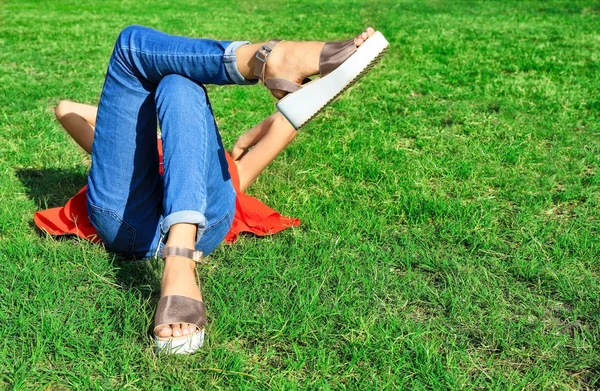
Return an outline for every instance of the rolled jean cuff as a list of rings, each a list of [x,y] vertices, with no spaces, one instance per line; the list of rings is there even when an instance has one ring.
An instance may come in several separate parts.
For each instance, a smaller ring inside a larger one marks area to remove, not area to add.
[[[223,59],[224,57],[225,70],[230,79],[235,83],[239,85],[249,85],[256,84],[258,80],[249,80],[244,78],[240,73],[237,67],[235,51],[240,47],[247,44],[251,43],[247,41],[234,41],[229,44],[225,50]]]
[[[161,235],[166,238],[171,226],[175,224],[180,223],[197,224],[197,230],[196,239],[195,243],[198,244],[206,228],[208,223],[206,217],[201,213],[197,211],[191,210],[183,210],[185,211],[180,211],[170,214],[163,219],[160,227],[161,231]]]

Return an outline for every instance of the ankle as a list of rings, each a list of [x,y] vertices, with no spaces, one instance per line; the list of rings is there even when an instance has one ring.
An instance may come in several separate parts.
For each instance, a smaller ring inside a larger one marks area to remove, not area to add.
[[[277,74],[283,71],[295,73],[299,80],[319,73],[319,59],[320,53],[325,43],[316,41],[307,42],[285,41],[281,41],[273,50],[267,61],[267,67],[266,72],[270,74]],[[256,53],[267,42],[263,43],[242,45],[235,51],[236,59],[236,63],[238,70],[243,77],[250,80],[259,78],[254,73],[256,62]],[[288,77],[291,75],[284,75]]]
[[[195,271],[197,264],[193,261],[188,258],[176,256],[171,256],[164,259],[164,268],[165,272],[173,272],[175,273],[183,271]]]
[[[235,52],[236,60],[236,64],[238,71],[245,79],[250,80],[255,80],[259,77],[254,75],[254,71],[256,58],[255,57],[256,53],[265,43],[259,43],[257,44],[249,44],[240,46]]]
[[[184,223],[178,223],[172,225],[169,230],[168,237],[164,247],[183,247],[193,249],[195,248],[195,245],[197,228],[196,224]]]
[[[197,293],[198,285],[196,274],[196,264],[184,258],[178,257],[168,257],[165,261],[161,282],[161,296],[177,293],[175,294],[183,294],[192,297]]]

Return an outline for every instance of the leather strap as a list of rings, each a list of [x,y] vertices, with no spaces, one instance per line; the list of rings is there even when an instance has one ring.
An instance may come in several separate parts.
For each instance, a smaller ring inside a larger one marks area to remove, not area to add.
[[[203,253],[200,251],[196,251],[188,248],[182,247],[170,246],[168,247],[164,247],[162,251],[162,258],[164,259],[170,256],[179,256],[188,258],[197,263],[204,263]]]
[[[259,77],[262,82],[264,80],[264,76],[265,66],[269,56],[276,45],[283,40],[275,39],[270,41],[264,45],[257,51],[255,56],[257,61],[255,62],[254,75]]]
[[[280,90],[285,91],[289,93],[294,92],[302,88],[297,84],[287,80],[278,78],[272,78],[265,81],[264,83],[267,88],[271,90]]]
[[[205,306],[203,302],[189,297],[177,295],[169,295],[160,299],[157,308],[155,316],[155,331],[166,325],[182,323],[194,324],[198,329],[202,329],[206,323],[206,313]]]
[[[353,38],[348,40],[343,41],[327,42],[321,51],[319,64],[320,70],[320,76],[323,77],[330,73],[337,68],[353,54],[357,49]]]

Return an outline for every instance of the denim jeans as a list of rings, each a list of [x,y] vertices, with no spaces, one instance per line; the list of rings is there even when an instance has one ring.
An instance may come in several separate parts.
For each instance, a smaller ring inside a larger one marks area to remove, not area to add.
[[[235,194],[229,174],[221,140],[204,84],[254,84],[239,73],[236,65],[235,50],[248,42],[217,41],[173,36],[140,26],[131,26],[124,29],[119,36],[110,59],[98,110],[92,153],[92,163],[88,181],[88,215],[108,250],[131,256],[143,258],[157,254],[164,242],[171,226],[177,223],[197,223],[196,249],[207,255],[223,240],[232,223],[235,207]],[[160,124],[164,158],[164,177],[160,176],[158,169],[157,136],[157,118]]]

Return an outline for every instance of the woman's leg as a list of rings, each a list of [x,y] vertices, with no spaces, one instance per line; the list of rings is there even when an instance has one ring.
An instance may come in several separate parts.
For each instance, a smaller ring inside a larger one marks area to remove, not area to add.
[[[156,84],[165,76],[171,74],[178,74],[202,84],[254,84],[255,81],[247,80],[238,72],[237,61],[235,53],[239,47],[247,45],[248,41],[240,41],[236,42],[194,38],[171,35],[149,28],[141,26],[129,26],[122,30],[116,41],[112,56],[117,64],[122,66],[124,71],[133,75],[138,79],[143,80]]]
[[[236,70],[235,49],[246,42],[222,42],[171,36],[147,28],[132,26],[123,30],[118,39],[109,63],[107,74],[100,100],[92,150],[92,164],[88,181],[88,213],[106,246],[113,251],[142,257],[150,255],[160,233],[156,228],[161,217],[163,206],[162,183],[158,173],[158,161],[156,135],[157,123],[156,117],[155,90],[164,76],[175,73],[188,75],[198,82],[219,84],[248,83]]]
[[[164,194],[163,201],[164,219],[160,224],[161,235],[168,235],[165,246],[174,246],[197,249],[207,255],[223,240],[231,225],[235,210],[235,194],[228,171],[223,147],[205,89],[200,85],[178,75],[168,75],[163,78],[157,88],[155,98],[159,122],[161,127],[164,158]],[[184,257],[171,256],[165,258],[165,267],[162,280],[161,296],[179,295],[202,300],[199,288],[196,284],[194,262]],[[156,331],[162,337],[186,335],[193,332],[196,328],[187,324],[172,324]]]
[[[129,26],[122,30],[117,40],[113,54],[140,78],[156,83],[166,74],[178,74],[202,84],[254,84],[258,78],[255,73],[257,64],[257,51],[267,42],[251,44],[245,41],[218,41],[170,35],[150,28],[139,26]],[[268,58],[268,63],[265,69],[265,79],[274,78],[282,78],[301,84],[305,78],[319,74],[319,63],[320,55],[325,43],[316,41],[305,42],[291,41],[281,41]],[[354,40],[357,47],[363,44],[375,31],[368,27],[364,32],[358,35]],[[274,90],[274,95],[279,98],[281,94]]]
[[[196,248],[207,255],[222,241],[229,229],[233,218],[235,203],[235,194],[229,173],[224,150],[208,97],[204,87],[180,75],[169,75],[162,79],[156,91],[155,98],[158,117],[162,133],[164,164],[164,193],[162,204],[164,218],[161,223],[161,231],[164,237],[168,234],[171,226],[178,223],[194,223],[198,228],[195,239]]]

